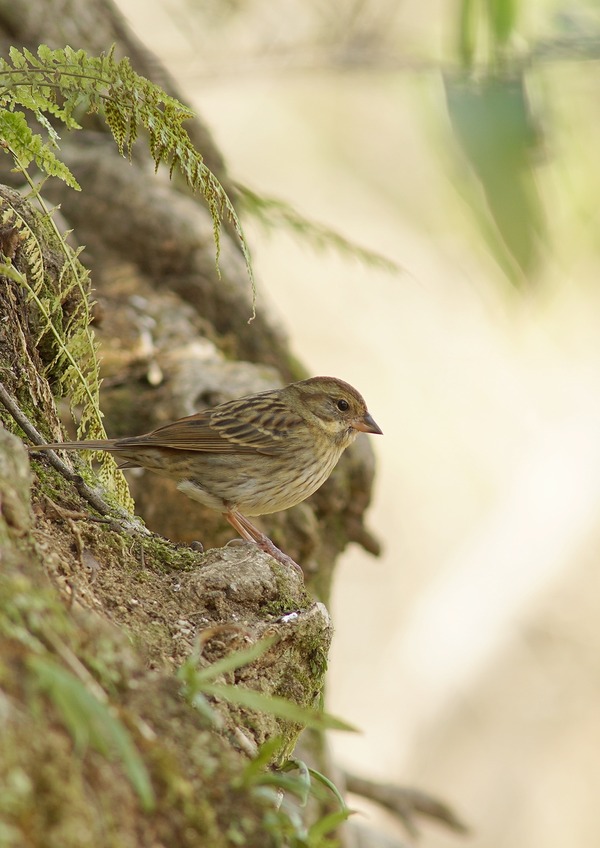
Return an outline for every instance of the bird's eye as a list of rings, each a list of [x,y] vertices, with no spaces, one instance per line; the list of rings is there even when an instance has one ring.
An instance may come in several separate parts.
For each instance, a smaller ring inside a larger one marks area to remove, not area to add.
[[[348,411],[349,407],[349,403],[344,399],[339,399],[336,404],[338,409],[343,412]]]

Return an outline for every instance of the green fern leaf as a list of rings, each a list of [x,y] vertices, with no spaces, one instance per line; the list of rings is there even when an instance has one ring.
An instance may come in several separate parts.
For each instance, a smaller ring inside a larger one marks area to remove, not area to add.
[[[64,260],[57,291],[48,290],[43,255],[32,232],[22,219],[18,224],[27,271],[20,281],[40,314],[38,342],[44,347],[46,367],[57,391],[69,396],[72,407],[81,405],[78,437],[100,437],[104,436],[98,400],[99,382],[96,346],[90,324],[87,275],[75,255],[58,232],[29,172],[30,165],[35,164],[44,175],[58,177],[74,189],[80,188],[73,174],[55,153],[61,143],[56,121],[71,129],[78,129],[77,114],[83,111],[102,114],[121,154],[129,157],[142,129],[146,132],[156,169],[165,164],[170,172],[179,171],[192,189],[203,196],[213,220],[216,268],[219,272],[220,232],[223,219],[229,218],[240,241],[252,289],[254,306],[256,293],[249,251],[236,210],[217,178],[207,167],[182,124],[193,116],[190,109],[149,81],[135,73],[128,59],[115,60],[113,50],[95,57],[69,47],[55,50],[40,44],[36,55],[29,50],[11,47],[8,60],[0,57],[0,132],[1,146],[28,182],[62,247]],[[103,476],[112,479],[122,502],[130,505],[125,485],[108,455],[103,455]],[[61,307],[67,297],[74,297],[79,307],[66,318]],[[31,130],[27,116],[37,122],[47,139]],[[1,214],[18,218],[17,211],[4,209]]]
[[[80,190],[80,186],[74,176],[66,165],[60,161],[39,135],[32,133],[22,112],[11,112],[5,109],[0,109],[0,137],[3,142],[2,146],[5,150],[10,149],[13,153],[18,169],[25,171],[33,161],[43,172],[58,177],[75,190]],[[18,157],[14,152],[18,150]]]
[[[12,273],[2,272],[19,283],[27,293],[28,299],[37,307],[39,327],[36,342],[45,362],[45,374],[51,382],[57,395],[68,397],[73,415],[81,408],[78,429],[79,438],[105,438],[99,402],[100,377],[98,367],[97,344],[90,326],[88,279],[88,273],[80,264],[75,253],[57,231],[49,212],[46,210],[46,220],[53,229],[65,258],[55,289],[47,280],[43,249],[32,227],[7,200],[0,199],[1,220],[18,231],[20,242],[20,255],[27,269],[25,274],[5,263]],[[132,510],[133,504],[125,479],[110,456],[103,455],[101,479],[124,508]],[[61,307],[68,295],[75,304],[67,320]]]
[[[127,58],[115,61],[113,51],[94,57],[68,47],[52,50],[45,45],[40,45],[35,56],[30,50],[12,47],[9,52],[10,62],[0,58],[0,76],[6,88],[0,94],[0,104],[10,112],[19,106],[30,111],[48,135],[51,143],[58,146],[59,138],[46,116],[51,116],[73,129],[79,126],[73,116],[78,109],[103,113],[120,152],[129,157],[141,127],[148,132],[150,150],[156,168],[165,163],[171,174],[178,169],[191,188],[204,197],[213,220],[218,271],[220,226],[224,216],[230,220],[240,241],[255,301],[255,287],[249,251],[237,213],[220,183],[203,162],[201,154],[195,149],[182,123],[194,116],[189,108],[140,75],[136,74]],[[23,115],[19,133],[13,132],[5,142],[21,167],[27,168],[32,161],[46,174],[59,177],[76,188],[74,177],[63,164],[58,165],[56,157],[39,136],[25,136],[25,120]]]

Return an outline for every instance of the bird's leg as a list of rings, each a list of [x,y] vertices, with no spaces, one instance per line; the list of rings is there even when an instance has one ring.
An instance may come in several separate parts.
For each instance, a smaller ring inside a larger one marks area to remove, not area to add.
[[[240,513],[230,508],[225,514],[226,519],[242,538],[255,544],[262,550],[270,555],[277,561],[284,565],[292,567],[303,573],[301,567],[290,557],[279,549],[271,540]]]

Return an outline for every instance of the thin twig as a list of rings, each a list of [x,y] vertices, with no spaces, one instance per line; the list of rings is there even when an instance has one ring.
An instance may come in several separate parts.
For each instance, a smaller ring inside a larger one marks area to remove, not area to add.
[[[134,530],[142,533],[145,529],[142,524],[133,524],[131,517],[125,510],[109,505],[97,491],[88,486],[80,475],[72,471],[60,457],[52,450],[45,451],[49,464],[66,479],[73,484],[80,495],[101,515],[116,515],[127,523],[126,529],[130,532]],[[47,442],[22,411],[15,400],[0,381],[0,401],[5,407],[23,431],[35,445],[42,445]]]
[[[457,833],[467,834],[469,829],[446,803],[420,790],[408,787],[403,787],[392,784],[373,781],[351,773],[345,773],[347,791],[362,796],[378,803],[400,818],[411,837],[415,838],[419,835],[417,825],[415,820],[417,816],[423,816],[435,820]]]

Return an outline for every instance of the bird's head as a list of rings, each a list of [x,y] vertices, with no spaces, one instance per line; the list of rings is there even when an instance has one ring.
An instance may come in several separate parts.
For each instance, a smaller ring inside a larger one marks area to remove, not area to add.
[[[330,377],[315,377],[292,384],[288,388],[295,398],[295,403],[300,405],[305,417],[321,430],[329,434],[332,438],[350,443],[359,432],[382,434],[381,430],[368,411],[366,404],[359,392],[347,383],[339,379]]]

